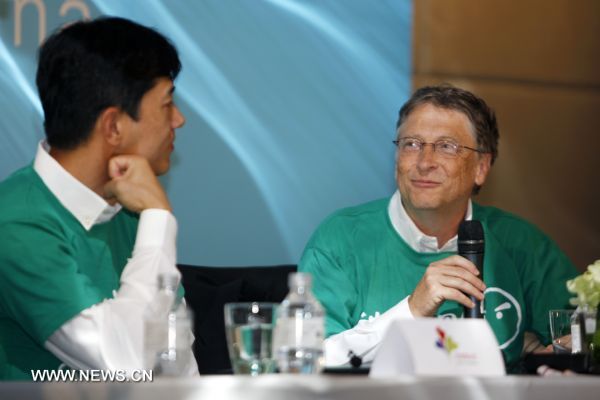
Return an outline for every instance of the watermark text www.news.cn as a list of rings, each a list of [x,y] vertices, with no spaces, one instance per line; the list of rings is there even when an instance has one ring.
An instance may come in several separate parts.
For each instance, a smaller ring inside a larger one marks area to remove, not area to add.
[[[34,382],[153,382],[153,370],[135,370],[129,375],[123,370],[75,370],[61,369],[59,370],[31,370],[31,375]]]

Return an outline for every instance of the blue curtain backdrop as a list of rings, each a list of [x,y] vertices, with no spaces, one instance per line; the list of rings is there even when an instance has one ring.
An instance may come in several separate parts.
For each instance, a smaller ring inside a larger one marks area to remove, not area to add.
[[[125,17],[158,29],[177,44],[184,68],[177,81],[176,99],[188,121],[178,132],[172,170],[162,180],[171,198],[179,224],[179,262],[209,265],[238,265],[296,263],[309,236],[325,216],[339,208],[390,195],[394,189],[394,126],[398,109],[410,93],[411,2],[407,0],[126,0],[0,0],[0,180],[32,160],[37,142],[43,137],[43,116],[35,86],[36,52],[41,40],[58,27],[75,20],[107,14]]]

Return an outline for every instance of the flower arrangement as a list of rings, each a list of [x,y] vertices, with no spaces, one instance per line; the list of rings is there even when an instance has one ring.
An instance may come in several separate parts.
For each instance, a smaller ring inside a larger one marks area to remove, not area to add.
[[[571,280],[567,281],[567,287],[568,291],[578,296],[570,300],[572,305],[576,305],[585,317],[585,331],[589,341],[589,349],[592,355],[593,364],[591,368],[595,373],[600,371],[600,314],[598,309],[600,301],[600,260],[596,260],[593,264],[589,265],[586,272]]]
[[[572,293],[577,295],[577,297],[571,299],[571,304],[574,305],[584,307],[586,306],[592,309],[597,309],[600,302],[600,260],[596,260],[593,264],[589,265],[586,272],[571,280],[567,281],[567,289]]]

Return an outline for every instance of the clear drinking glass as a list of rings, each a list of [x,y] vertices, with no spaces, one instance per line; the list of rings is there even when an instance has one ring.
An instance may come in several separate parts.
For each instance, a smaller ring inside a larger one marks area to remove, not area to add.
[[[226,303],[224,310],[225,324],[228,347],[231,362],[235,374],[256,375],[275,372],[276,363],[272,354],[272,337],[275,315],[278,304],[274,303]]]
[[[558,354],[561,353],[572,353],[571,329],[572,319],[574,310],[550,310],[549,313],[550,329],[554,353]]]

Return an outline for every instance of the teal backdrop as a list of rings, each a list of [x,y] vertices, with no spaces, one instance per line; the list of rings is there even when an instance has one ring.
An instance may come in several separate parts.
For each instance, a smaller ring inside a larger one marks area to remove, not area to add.
[[[178,132],[172,170],[162,180],[172,201],[179,224],[179,262],[200,265],[262,265],[297,262],[308,237],[324,217],[338,208],[390,195],[394,189],[394,127],[398,110],[410,93],[412,3],[405,0],[33,0],[0,0],[0,180],[32,160],[38,140],[43,138],[43,115],[34,82],[37,50],[41,41],[58,27],[75,20],[106,15],[122,16],[155,28],[170,38],[179,50],[184,69],[178,79],[176,100],[188,121]]]

